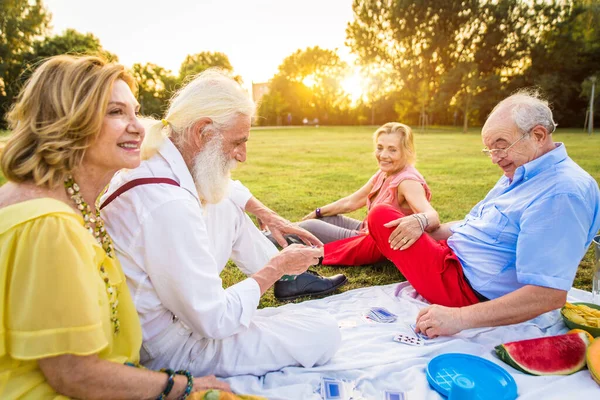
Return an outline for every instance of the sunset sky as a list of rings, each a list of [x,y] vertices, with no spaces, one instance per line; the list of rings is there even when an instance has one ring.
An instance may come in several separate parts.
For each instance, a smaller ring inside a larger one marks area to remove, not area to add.
[[[44,0],[46,7],[52,14],[53,33],[58,34],[71,27],[83,33],[90,32],[99,38],[104,48],[118,55],[120,62],[128,66],[138,62],[152,62],[176,72],[186,55],[204,51],[220,51],[228,56],[236,73],[242,76],[245,86],[249,87],[252,82],[264,82],[271,78],[284,58],[297,50],[316,45],[329,49],[339,48],[338,54],[347,61],[351,61],[348,49],[344,46],[346,25],[352,18],[351,0],[123,0],[104,0],[100,2],[85,0]]]

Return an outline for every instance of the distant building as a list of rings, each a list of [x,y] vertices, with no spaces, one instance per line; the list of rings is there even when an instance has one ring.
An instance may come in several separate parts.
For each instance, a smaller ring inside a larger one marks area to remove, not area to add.
[[[269,93],[269,83],[254,83],[253,81],[252,86],[252,95],[253,101],[258,105],[260,101],[265,94]]]

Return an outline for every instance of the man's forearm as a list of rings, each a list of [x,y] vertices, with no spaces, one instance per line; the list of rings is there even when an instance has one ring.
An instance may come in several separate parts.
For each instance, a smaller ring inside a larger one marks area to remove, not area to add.
[[[438,228],[432,232],[428,232],[428,233],[433,239],[437,241],[442,240],[447,240],[452,234],[451,227],[456,224],[460,223],[462,221],[451,221],[453,222],[449,222],[442,224],[440,224]]]
[[[531,285],[527,285],[511,293],[496,299],[461,308],[460,313],[464,329],[499,326],[514,324],[526,321],[536,317],[544,313],[561,307],[565,303],[567,293],[562,290],[554,289]]]
[[[270,216],[276,214],[274,211],[270,209],[257,199],[253,195],[247,202],[245,207],[245,211],[249,213],[254,215],[264,221],[268,220]]]
[[[267,265],[257,272],[250,277],[258,283],[260,288],[261,296],[277,281],[283,276],[283,274],[280,269],[275,266],[271,264],[267,264]]]

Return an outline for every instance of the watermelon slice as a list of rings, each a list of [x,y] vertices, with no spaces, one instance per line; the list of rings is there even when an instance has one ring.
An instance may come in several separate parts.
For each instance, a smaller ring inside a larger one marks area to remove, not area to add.
[[[495,347],[496,352],[500,359],[520,371],[533,375],[568,375],[576,372],[584,368],[586,364],[586,351],[593,339],[589,333],[580,330],[576,330],[566,334],[555,336],[538,338],[501,344]]]

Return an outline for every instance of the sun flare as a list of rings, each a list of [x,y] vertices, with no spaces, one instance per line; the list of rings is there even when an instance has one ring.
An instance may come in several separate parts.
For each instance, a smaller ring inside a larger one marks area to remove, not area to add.
[[[341,83],[342,88],[349,94],[352,101],[354,103],[361,99],[364,95],[365,90],[364,85],[364,79],[358,71],[356,71],[344,79]]]

